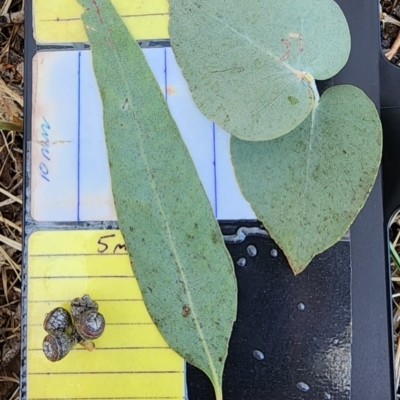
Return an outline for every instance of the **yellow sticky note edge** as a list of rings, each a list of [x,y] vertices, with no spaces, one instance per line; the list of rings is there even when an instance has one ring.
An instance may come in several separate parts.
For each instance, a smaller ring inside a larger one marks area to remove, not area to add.
[[[37,232],[31,235],[28,242],[28,291],[27,390],[27,400],[73,398],[95,399],[166,398],[173,400],[182,400],[184,396],[184,360],[170,349],[152,322],[145,306],[124,245],[120,230],[95,231],[67,231]],[[52,363],[46,359],[41,348],[42,341],[46,334],[42,326],[45,315],[55,307],[69,308],[70,300],[88,293],[99,305],[99,311],[105,316],[106,328],[102,336],[95,341],[96,349],[90,352],[77,345],[60,362]]]
[[[76,0],[34,0],[33,4],[34,20],[34,36],[36,41],[40,44],[61,43],[88,42],[82,21],[81,20],[82,8]],[[123,19],[132,35],[138,40],[146,40],[169,39],[168,26],[169,17],[168,14],[169,8],[167,0],[112,0],[112,2]]]

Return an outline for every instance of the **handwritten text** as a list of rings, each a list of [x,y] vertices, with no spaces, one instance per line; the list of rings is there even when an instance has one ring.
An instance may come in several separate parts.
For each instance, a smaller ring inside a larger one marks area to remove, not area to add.
[[[97,243],[98,243],[99,247],[98,248],[98,253],[102,254],[106,252],[110,249],[110,250],[114,255],[118,252],[122,252],[126,253],[127,250],[125,244],[116,242],[115,239],[113,240],[116,236],[115,234],[108,234],[110,235],[105,235],[100,237]]]
[[[46,119],[43,116],[43,121],[44,121],[41,125],[41,132],[42,140],[40,141],[41,145],[42,162],[40,162],[39,166],[40,176],[49,183],[50,181],[49,173],[50,151],[50,143],[49,134],[50,126]]]

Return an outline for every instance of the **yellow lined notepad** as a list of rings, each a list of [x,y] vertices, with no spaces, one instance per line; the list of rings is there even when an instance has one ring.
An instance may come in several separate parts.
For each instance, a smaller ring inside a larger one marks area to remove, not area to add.
[[[27,373],[27,400],[62,399],[142,399],[152,400],[161,399],[184,400],[184,361],[169,348],[152,322],[146,309],[126,251],[120,231],[63,231],[37,232],[31,235],[28,244],[28,338]],[[96,342],[96,351],[89,352],[78,345],[61,361],[53,363],[46,359],[41,348],[43,339],[46,334],[42,326],[46,313],[59,306],[69,309],[71,299],[87,294],[99,303],[99,310],[106,318],[106,330]]]
[[[82,8],[76,0],[34,0],[34,33],[36,41],[43,44],[48,43],[58,43],[87,42],[88,40],[81,20]],[[137,40],[165,39],[169,38],[168,29],[168,0],[111,0],[117,10],[124,20],[128,28]]]

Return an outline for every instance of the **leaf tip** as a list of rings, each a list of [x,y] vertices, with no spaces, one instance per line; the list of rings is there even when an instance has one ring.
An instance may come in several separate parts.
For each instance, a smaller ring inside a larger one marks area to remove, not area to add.
[[[289,265],[294,275],[296,276],[298,275],[306,269],[310,263],[312,259],[312,258],[308,260],[305,262],[299,262],[292,259],[291,259],[286,255]]]

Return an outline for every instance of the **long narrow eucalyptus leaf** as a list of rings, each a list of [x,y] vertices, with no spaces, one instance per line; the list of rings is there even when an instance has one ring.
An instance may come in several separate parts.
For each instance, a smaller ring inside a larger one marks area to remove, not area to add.
[[[213,383],[217,399],[222,399],[221,381],[230,336],[237,309],[237,288],[232,261],[225,247],[221,233],[192,161],[155,79],[147,64],[140,48],[131,36],[109,0],[78,0],[86,9],[82,17],[92,49],[94,69],[103,102],[104,123],[113,190],[120,228],[124,236],[147,307],[155,323],[168,344],[189,362],[204,371]]]

